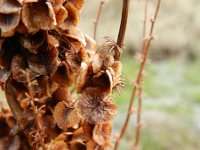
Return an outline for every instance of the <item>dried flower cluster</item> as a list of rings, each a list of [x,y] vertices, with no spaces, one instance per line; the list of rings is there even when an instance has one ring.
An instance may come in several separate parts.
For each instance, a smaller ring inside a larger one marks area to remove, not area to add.
[[[80,150],[84,149],[93,150],[100,150],[110,146],[110,142],[112,129],[112,121],[117,111],[116,105],[112,100],[111,94],[119,89],[123,84],[121,77],[122,64],[114,58],[116,45],[112,40],[108,39],[103,46],[97,48],[96,43],[93,39],[82,33],[78,30],[77,25],[79,21],[79,14],[84,2],[83,0],[0,0],[0,77],[2,89],[5,90],[7,101],[11,110],[1,108],[0,119],[0,149],[24,150],[33,149],[62,150]]]

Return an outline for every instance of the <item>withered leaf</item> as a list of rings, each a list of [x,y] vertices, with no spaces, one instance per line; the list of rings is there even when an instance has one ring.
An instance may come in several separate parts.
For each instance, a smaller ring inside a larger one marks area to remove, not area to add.
[[[16,12],[18,13],[10,14],[0,14],[0,24],[1,36],[4,37],[9,37],[14,35],[15,31],[15,29],[18,25],[20,21],[20,12]]]
[[[71,108],[67,106],[64,102],[61,102],[57,103],[57,104],[54,109],[53,115],[54,119],[57,124],[59,128],[66,130],[66,129],[71,127],[80,121],[80,117],[76,108]]]
[[[116,115],[117,111],[116,108],[117,110],[116,104],[111,101],[111,99],[110,95],[107,95],[104,93],[98,88],[87,88],[83,93],[79,99],[78,107],[81,115],[84,119],[90,123],[95,124],[104,124],[109,122],[112,121],[113,117]]]
[[[57,24],[56,21],[55,15],[53,9],[53,8],[50,2],[38,2],[36,3],[26,3],[23,5],[22,14],[22,20],[24,24],[27,28],[30,33],[33,33],[39,31],[39,29],[47,30],[54,29]]]
[[[93,132],[93,139],[98,145],[102,145],[102,146],[106,147],[110,146],[110,140],[112,129],[112,128],[111,124],[102,124],[100,125],[95,125]]]

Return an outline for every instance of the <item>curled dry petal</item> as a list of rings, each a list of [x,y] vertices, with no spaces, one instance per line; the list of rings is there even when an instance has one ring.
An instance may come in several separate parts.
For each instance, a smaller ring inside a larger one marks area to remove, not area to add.
[[[117,77],[121,76],[122,66],[121,62],[119,61],[115,61],[113,65],[111,66],[115,73],[116,78]]]
[[[80,11],[84,4],[84,0],[69,0],[70,4],[71,3]]]
[[[86,145],[87,149],[88,150],[104,150],[105,148],[104,147],[99,145],[95,142],[93,140],[89,140]]]
[[[103,58],[99,55],[97,54],[93,56],[92,61],[92,65],[93,73],[95,74],[99,72],[100,71],[101,71],[103,64]]]
[[[66,19],[68,16],[68,12],[62,5],[56,14],[56,20],[58,25],[62,24]]]
[[[110,142],[109,138],[110,140],[112,130],[112,126],[109,124],[104,124],[100,125],[96,125],[94,128],[93,133],[93,139],[98,145],[102,145],[102,146],[106,147],[110,146]]]
[[[71,127],[80,121],[80,117],[76,108],[71,108],[67,106],[64,102],[61,102],[57,103],[57,104],[54,109],[53,116],[55,121],[60,129],[62,129],[66,130],[66,129]]]
[[[96,41],[87,35],[83,35],[85,36],[86,45],[85,48],[87,51],[91,51],[95,52],[97,48],[97,44]]]
[[[57,71],[55,73],[52,77],[52,80],[59,84],[60,85],[66,85],[70,86],[72,84],[73,80],[69,70],[69,67],[68,66],[63,60],[58,67]]]
[[[89,68],[88,63],[87,65],[84,61],[83,63],[82,61],[80,69],[76,83],[76,90],[79,94],[80,93],[85,89],[86,84],[88,81],[90,76],[89,73]]]
[[[71,29],[72,27],[77,25],[79,21],[79,12],[77,8],[71,3],[67,2],[64,6],[65,8],[68,12],[68,16],[65,21],[61,24],[60,24],[59,28],[60,26],[60,29],[65,30]]]
[[[1,0],[3,1],[1,5],[0,6],[0,13],[6,14],[17,13],[21,10],[21,6],[19,2],[16,0]]]
[[[40,29],[47,30],[54,29],[56,25],[56,20],[52,5],[51,4],[50,2],[39,2],[37,3],[26,3],[23,5],[22,14],[22,20],[24,24],[27,28],[30,33],[36,32]]]
[[[93,130],[95,126],[95,124],[90,124],[89,122],[85,121],[84,120],[82,127],[85,135],[87,139],[90,139],[88,140],[92,139],[93,134]]]
[[[79,31],[77,27],[72,27],[68,32],[67,37],[77,40],[82,43],[82,44],[85,48],[86,44],[85,38],[83,33]]]
[[[48,75],[46,74],[52,75],[54,74],[57,68],[58,64],[59,63],[57,59],[58,53],[57,49],[54,47],[49,47],[51,46],[47,47],[50,48],[44,52],[41,52],[37,54],[38,55],[33,54],[28,57],[28,65],[31,70],[36,73],[40,75]]]
[[[64,101],[68,106],[71,106],[74,102],[74,101],[68,88],[63,86],[61,86],[55,91],[54,95],[53,95],[56,100],[62,102],[60,101]]]
[[[80,114],[81,114],[84,119],[90,123],[95,124],[104,124],[110,122],[116,114],[117,113],[116,108],[117,110],[116,104],[115,104],[111,101],[111,97],[109,95],[105,95],[100,89],[94,88],[87,88],[83,93],[79,100],[78,106]]]
[[[20,20],[20,12],[16,12],[18,13],[8,14],[0,14],[0,26],[1,34],[0,36],[5,37],[9,37],[13,35],[14,35],[15,31],[15,29],[18,25]]]
[[[45,37],[44,39],[44,33],[40,32],[37,32],[36,34],[28,36],[22,36],[18,39],[20,39],[20,43],[23,47],[27,49],[32,53],[37,54],[40,49],[39,48],[44,42]]]
[[[23,72],[27,67],[26,68],[26,63],[24,59],[21,55],[15,55],[12,60],[11,65],[11,70],[13,77],[16,81],[22,82],[26,81],[26,76]]]

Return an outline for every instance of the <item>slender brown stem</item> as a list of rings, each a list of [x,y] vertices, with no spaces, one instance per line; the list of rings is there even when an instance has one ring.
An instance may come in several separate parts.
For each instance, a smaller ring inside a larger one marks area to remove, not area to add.
[[[141,121],[142,104],[142,95],[143,89],[142,84],[143,74],[141,74],[141,78],[138,82],[138,102],[137,117],[137,123],[136,132],[135,139],[134,148],[138,149],[137,148],[139,143],[140,137]],[[144,50],[146,42],[145,36],[146,38],[146,26],[147,16],[147,12],[148,0],[145,0],[144,16],[143,31],[143,41],[141,50],[142,56],[143,57],[144,57],[143,55],[145,51],[145,48]]]
[[[96,40],[97,30],[98,25],[100,18],[103,6],[105,2],[102,0],[100,2],[100,3],[98,11],[96,18],[96,20],[94,22],[94,35],[93,36],[94,40]]]
[[[121,19],[120,27],[119,29],[117,41],[117,45],[121,48],[123,45],[125,34],[127,23],[128,19],[128,15],[130,0],[123,0],[123,5]],[[119,49],[117,49],[115,53],[115,60],[119,60],[120,58],[121,53]]]
[[[153,39],[153,32],[155,23],[160,6],[160,0],[158,0],[156,10],[154,16],[154,17],[151,22],[151,24],[149,36],[146,41],[145,43],[146,43],[144,47],[143,57],[140,67],[137,77],[136,84],[133,85],[133,88],[130,100],[128,111],[126,118],[126,119],[123,126],[120,134],[115,144],[114,150],[117,150],[118,147],[120,142],[124,135],[127,128],[127,124],[128,125],[132,110],[133,105],[135,98],[136,92],[138,88],[139,83],[142,79],[142,74],[147,60],[147,56],[148,52],[151,42]]]

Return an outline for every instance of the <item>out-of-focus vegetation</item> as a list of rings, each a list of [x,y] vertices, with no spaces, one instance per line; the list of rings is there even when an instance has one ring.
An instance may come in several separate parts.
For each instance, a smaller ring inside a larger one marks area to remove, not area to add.
[[[200,150],[200,145],[199,141],[200,129],[200,76],[199,78],[200,70],[199,68],[200,64],[199,57],[200,59],[200,13],[197,11],[200,10],[200,0],[162,0],[161,7],[155,30],[155,39],[151,46],[150,53],[150,63],[146,65],[146,70],[144,80],[144,96],[142,118],[143,125],[140,146],[142,150]],[[131,94],[133,84],[137,74],[139,63],[133,56],[140,50],[142,39],[142,28],[143,20],[144,0],[132,0],[126,38],[125,42],[126,48],[123,53],[122,61],[123,63],[123,76],[126,82],[126,86],[120,95],[115,94],[114,98],[118,104],[119,112],[114,124],[114,136],[120,132],[125,116]],[[104,35],[116,39],[120,21],[120,16],[122,0],[111,0],[105,5],[98,28],[97,36],[100,44],[103,40]],[[93,25],[92,20],[95,19],[99,3],[99,0],[86,0],[86,4],[83,10],[81,19],[80,28],[83,32],[91,36],[93,35]],[[135,130],[135,124],[136,114],[134,113],[128,129],[128,131],[120,146],[120,149],[129,150],[133,143]],[[150,17],[154,9],[155,0],[150,0],[148,17]]]

